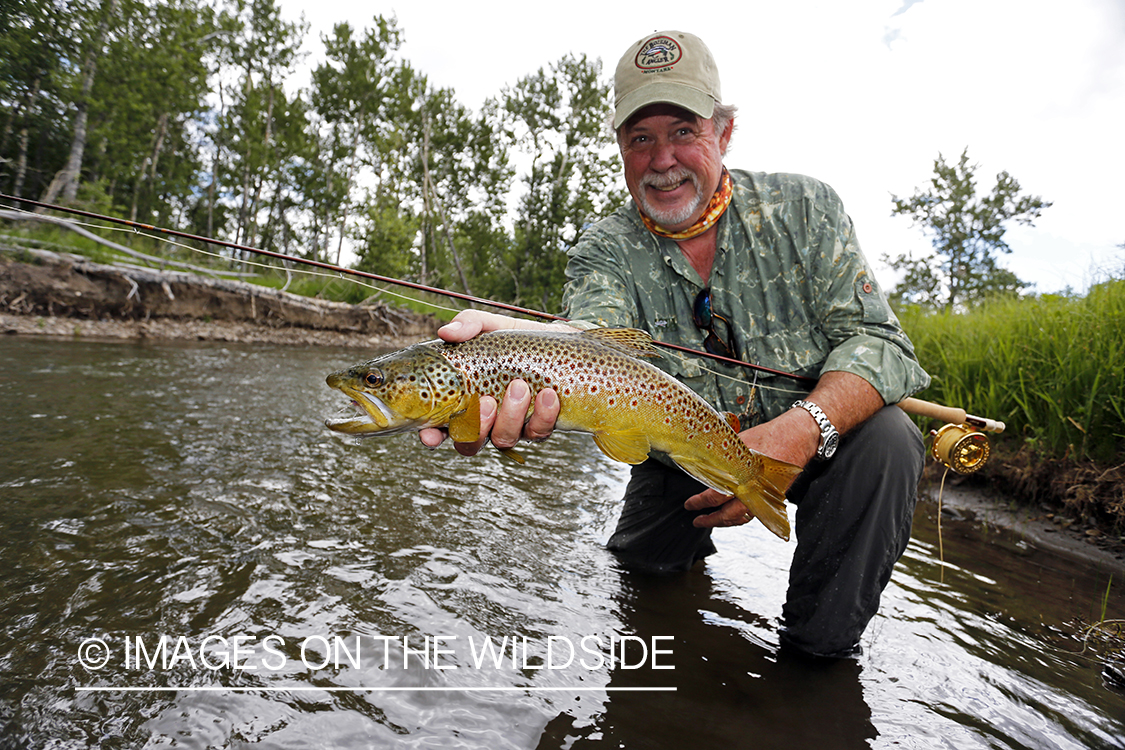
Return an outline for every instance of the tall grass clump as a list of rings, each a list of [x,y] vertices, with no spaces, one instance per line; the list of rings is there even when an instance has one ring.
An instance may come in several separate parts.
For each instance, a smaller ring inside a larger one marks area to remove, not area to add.
[[[1112,462],[1119,458],[1125,442],[1125,282],[1117,278],[1093,286],[1085,296],[1053,295],[989,301],[960,313],[923,313],[917,310],[902,311],[903,324],[916,346],[919,360],[933,378],[933,384],[919,397],[962,408],[970,413],[1002,420],[1007,424],[1006,436],[1020,438],[1042,455]]]

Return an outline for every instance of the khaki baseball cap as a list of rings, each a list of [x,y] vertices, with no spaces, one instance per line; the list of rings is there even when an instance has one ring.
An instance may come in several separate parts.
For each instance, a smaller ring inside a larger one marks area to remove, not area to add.
[[[620,128],[634,113],[651,104],[668,103],[682,107],[703,118],[711,118],[715,103],[721,101],[719,74],[713,56],[705,44],[696,35],[678,31],[661,31],[648,35],[632,45],[618,63],[615,75],[615,106],[613,128]]]

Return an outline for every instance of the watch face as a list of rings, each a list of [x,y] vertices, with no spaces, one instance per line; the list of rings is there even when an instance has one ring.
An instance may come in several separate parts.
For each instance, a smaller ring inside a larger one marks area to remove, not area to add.
[[[830,459],[834,454],[838,446],[839,439],[838,434],[833,434],[827,438],[821,452],[824,459]]]

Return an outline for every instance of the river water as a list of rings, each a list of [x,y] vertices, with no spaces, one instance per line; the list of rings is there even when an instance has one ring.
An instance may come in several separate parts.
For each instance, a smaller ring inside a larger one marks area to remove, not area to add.
[[[627,468],[602,456],[585,435],[560,435],[526,450],[529,463],[520,467],[493,454],[464,459],[449,449],[427,451],[413,435],[356,442],[328,432],[321,422],[344,402],[323,384],[326,373],[364,357],[351,351],[196,343],[100,343],[7,337],[0,347],[0,748],[561,748],[599,746],[634,748],[1125,748],[1125,696],[1103,683],[1100,659],[1082,650],[1073,619],[1125,618],[1125,582],[1108,570],[1050,555],[996,531],[946,520],[941,563],[931,505],[920,507],[914,538],[864,639],[860,660],[813,665],[778,652],[776,630],[792,549],[756,524],[715,533],[719,552],[687,575],[656,579],[623,572],[603,546],[615,522]]]

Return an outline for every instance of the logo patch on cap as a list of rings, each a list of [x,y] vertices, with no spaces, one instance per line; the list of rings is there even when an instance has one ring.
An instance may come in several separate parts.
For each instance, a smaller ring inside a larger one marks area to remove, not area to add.
[[[635,63],[638,68],[646,72],[669,69],[682,59],[682,49],[676,41],[667,36],[659,36],[646,41],[641,47],[636,56]]]

